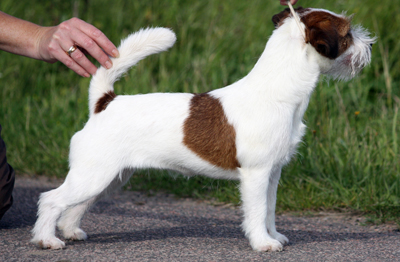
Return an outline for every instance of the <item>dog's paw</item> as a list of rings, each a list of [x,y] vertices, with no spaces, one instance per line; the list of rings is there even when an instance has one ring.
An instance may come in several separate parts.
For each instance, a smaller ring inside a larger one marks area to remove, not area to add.
[[[65,243],[59,239],[55,237],[54,238],[46,239],[40,239],[42,240],[37,239],[33,239],[31,242],[38,246],[39,248],[46,249],[61,249],[65,248]]]
[[[63,231],[63,235],[65,239],[78,241],[82,241],[87,239],[87,235],[82,229],[78,228],[74,229],[76,230],[70,231]]]
[[[284,245],[289,243],[289,239],[285,236],[284,235],[277,232],[276,232],[272,234],[270,234],[273,239],[274,237],[274,239],[279,241],[280,243]]]
[[[263,252],[274,251],[279,251],[277,252],[283,251],[283,246],[281,242],[277,240],[273,239],[270,239],[263,242],[264,243],[257,244],[253,244],[252,247],[255,251]]]

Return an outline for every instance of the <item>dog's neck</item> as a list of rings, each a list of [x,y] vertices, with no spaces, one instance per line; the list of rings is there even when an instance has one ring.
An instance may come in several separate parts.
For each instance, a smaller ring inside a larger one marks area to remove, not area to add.
[[[258,89],[259,92],[270,94],[279,101],[295,103],[308,100],[318,80],[320,73],[320,69],[317,63],[317,53],[310,45],[305,43],[301,32],[294,19],[287,19],[285,23],[275,30],[267,43],[265,50],[252,70],[245,78],[249,88]]]

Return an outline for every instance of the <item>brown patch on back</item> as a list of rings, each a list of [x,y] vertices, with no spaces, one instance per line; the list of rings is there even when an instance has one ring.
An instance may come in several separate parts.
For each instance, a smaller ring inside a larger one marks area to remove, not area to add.
[[[185,120],[183,129],[184,133],[183,143],[200,157],[214,165],[226,169],[235,169],[240,166],[240,165],[236,157],[236,133],[234,127],[229,124],[224,112],[223,108],[219,100],[206,93],[204,94],[195,94],[191,100],[190,107],[190,116]]]
[[[117,95],[112,91],[110,91],[106,93],[97,101],[95,109],[95,113],[99,113],[105,110],[110,102],[114,100],[114,99]]]
[[[306,25],[306,43],[310,43],[321,55],[331,59],[335,59],[346,51],[350,47],[353,42],[352,36],[350,32],[351,26],[351,22],[349,18],[342,17],[333,15],[330,13],[322,11],[313,11],[301,17],[301,21]]]

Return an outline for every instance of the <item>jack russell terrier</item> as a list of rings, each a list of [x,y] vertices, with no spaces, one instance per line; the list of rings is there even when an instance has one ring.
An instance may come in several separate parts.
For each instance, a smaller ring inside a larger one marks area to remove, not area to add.
[[[117,96],[113,90],[113,84],[126,71],[145,57],[169,49],[177,38],[171,30],[163,28],[144,29],[127,37],[119,47],[120,57],[113,59],[113,67],[107,70],[101,66],[91,80],[89,91],[89,101],[90,117],[84,128],[72,137],[69,156],[70,170],[63,184],[56,189],[41,194],[38,204],[38,218],[33,230],[32,242],[43,248],[60,249],[66,244],[55,236],[56,225],[66,239],[83,240],[88,237],[80,227],[80,222],[86,210],[102,196],[127,182],[136,169],[150,168],[174,170],[188,176],[200,174],[215,178],[240,180],[241,201],[244,214],[243,229],[253,249],[259,251],[281,251],[289,239],[276,231],[275,212],[277,187],[282,167],[289,162],[305,132],[305,126],[302,119],[320,75],[324,74],[334,79],[349,80],[371,61],[371,47],[375,40],[360,26],[352,26],[350,17],[325,10],[299,7],[294,16],[287,9],[272,17],[275,28],[260,58],[248,75],[231,85],[202,94],[178,93],[160,93]]]

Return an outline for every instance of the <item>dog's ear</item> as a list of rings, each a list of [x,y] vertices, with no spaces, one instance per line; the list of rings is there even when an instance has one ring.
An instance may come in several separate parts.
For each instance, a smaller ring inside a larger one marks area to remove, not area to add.
[[[272,21],[275,27],[276,28],[280,26],[282,21],[287,18],[290,14],[290,10],[291,9],[287,8],[285,10],[277,14],[272,17]]]
[[[281,12],[277,14],[272,17],[272,21],[274,24],[275,28],[277,28],[282,24],[285,19],[291,15],[290,10],[288,7]],[[295,9],[296,13],[300,14],[306,10],[307,9],[301,8],[303,7],[299,7]]]
[[[328,30],[326,28],[325,30],[315,27],[306,30],[306,43],[310,43],[316,50],[320,54],[330,59],[336,59],[339,55],[339,35],[336,30],[332,28]]]
[[[350,33],[350,19],[345,17],[333,16],[326,12],[319,11],[321,12],[312,12],[301,17],[301,21],[306,25],[306,43],[310,43],[320,54],[328,58],[333,59],[337,58],[340,55],[350,46],[352,39]]]

